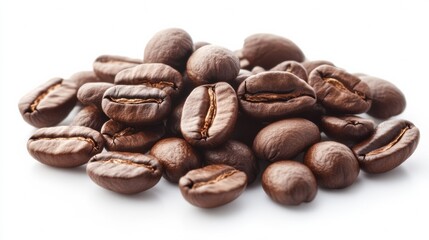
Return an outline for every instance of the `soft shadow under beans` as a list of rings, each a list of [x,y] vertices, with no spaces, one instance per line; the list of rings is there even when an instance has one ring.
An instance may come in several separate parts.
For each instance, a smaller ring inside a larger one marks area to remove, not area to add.
[[[285,210],[295,212],[314,212],[315,210],[319,205],[320,204],[317,200],[306,203],[305,202],[298,205],[284,205],[274,202],[267,196],[266,199],[266,201],[270,201],[279,208],[280,211]]]
[[[60,174],[60,178],[64,178],[66,175],[73,176],[82,176],[86,177],[86,165],[84,165],[72,168],[59,168],[53,167],[39,163],[35,163],[37,164],[34,164],[34,168],[38,175],[43,176],[55,175]]]
[[[409,178],[409,175],[407,171],[404,167],[398,167],[388,172],[381,174],[374,174],[364,173],[362,174],[365,179],[365,180],[374,181],[382,181],[391,182],[397,180],[403,181],[405,178]]]
[[[319,186],[319,191],[322,192],[330,194],[344,195],[353,193],[361,190],[364,184],[365,180],[365,178],[364,180],[361,174],[355,181],[353,184],[347,187],[339,189],[334,189],[320,188]]]
[[[237,212],[242,211],[244,207],[245,196],[242,195],[237,199],[225,205],[219,206],[221,207],[211,208],[201,208],[193,207],[198,213],[211,216],[213,217],[217,217],[222,218],[226,216],[232,216],[237,214]]]

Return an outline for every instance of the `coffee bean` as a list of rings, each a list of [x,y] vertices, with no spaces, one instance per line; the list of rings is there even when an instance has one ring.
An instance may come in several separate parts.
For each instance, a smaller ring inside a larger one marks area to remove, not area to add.
[[[78,91],[77,93],[77,97],[80,102],[85,105],[93,105],[97,107],[98,109],[102,110],[102,106],[101,105],[104,93],[107,89],[115,85],[111,84],[113,83],[97,82],[95,83],[87,83],[81,86]]]
[[[305,61],[301,63],[302,65],[306,70],[308,75],[316,68],[322,65],[326,65],[335,66],[333,63],[325,60],[314,60],[310,61]]]
[[[235,79],[229,82],[230,85],[237,91],[238,88],[241,83],[250,76],[254,75],[253,73],[249,71],[244,69],[240,69],[239,73]]]
[[[98,78],[96,74],[92,71],[83,71],[73,74],[69,79],[69,81],[74,82],[76,85],[78,90],[82,85],[83,85],[87,83],[94,82],[100,82],[101,80],[102,79]]]
[[[150,126],[143,128],[136,128],[125,125],[120,123],[113,120],[108,120],[103,126],[101,130],[102,135],[105,140],[105,146],[107,150],[112,151],[130,152],[143,153],[147,152],[153,145],[165,135],[165,130],[164,125],[160,124],[154,126]]]
[[[243,112],[255,118],[266,120],[274,119],[284,117],[295,114],[316,103],[316,96],[314,91],[305,81],[290,73],[276,71],[278,72],[267,72],[261,73],[248,77],[238,88],[237,93],[240,105]]]
[[[50,166],[63,168],[76,167],[87,163],[90,158],[103,150],[104,141],[100,133],[88,127],[76,126],[58,126],[54,127],[42,128],[35,131],[35,132],[28,141],[27,146],[28,151],[34,158],[42,163]]]
[[[227,141],[231,135],[237,119],[238,107],[237,98],[235,92],[231,86],[224,82],[199,86],[192,91],[186,100],[182,111],[181,126],[182,135],[191,145],[201,147],[215,147]]]
[[[302,62],[305,58],[303,53],[297,45],[290,40],[286,38],[277,35],[260,33],[261,34],[255,34],[250,36],[245,39],[242,51],[243,58],[249,62],[249,67],[252,68],[255,66],[260,66],[266,69],[270,69],[280,63],[284,61],[291,60],[299,62]]]
[[[195,51],[200,48],[207,45],[210,45],[210,43],[202,41],[198,41],[200,42],[195,42],[194,45],[193,50],[194,48],[194,52]]]
[[[105,91],[102,102],[102,108],[106,115],[112,119],[126,125],[135,126],[152,125],[166,118],[170,112],[171,104],[169,95],[165,92],[157,88],[154,88],[137,85],[138,86],[126,85],[117,85]]]
[[[374,131],[375,125],[373,120],[367,119],[352,115],[341,115],[339,116],[323,116],[321,120],[321,126],[322,130],[325,134],[331,138],[344,142],[345,141],[359,141],[364,139],[370,136]]]
[[[346,113],[354,114],[366,112],[371,107],[371,94],[368,85],[355,76],[335,67],[327,65],[322,65],[313,70],[310,74],[308,82],[314,89],[316,93],[318,101],[328,110],[335,113]]]
[[[285,205],[298,205],[304,202],[311,202],[315,197],[317,193],[317,185],[315,177],[308,167],[301,163],[293,161],[287,161],[283,160],[270,164],[265,170],[262,176],[262,187],[266,194],[275,202]]]
[[[169,132],[172,136],[182,137],[181,128],[180,129],[181,122],[182,112],[184,104],[184,100],[183,102],[179,103],[172,111],[168,119],[166,124]]]
[[[299,63],[295,61],[284,61],[271,68],[270,71],[282,71],[291,73],[303,80],[307,82],[308,80],[308,75],[306,69]]]
[[[254,139],[253,146],[253,150],[258,158],[262,160],[267,160],[273,162],[286,159],[292,159],[307,148],[315,143],[320,141],[320,133],[318,127],[313,123],[305,119],[294,118],[292,119],[287,119],[278,121],[270,124],[261,130]]]
[[[252,183],[256,178],[259,171],[257,160],[249,147],[242,143],[234,140],[230,140],[222,145],[214,149],[207,149],[203,151],[203,157],[205,165],[222,164],[234,167],[238,170],[243,171],[247,176],[248,184]]]
[[[254,66],[256,67],[253,67],[251,71],[253,73],[251,74],[256,74],[261,73],[267,71],[262,67],[258,66]]]
[[[370,76],[360,76],[359,78],[368,85],[371,93],[372,101],[371,107],[367,113],[371,116],[381,119],[387,119],[393,116],[398,115],[404,111],[406,106],[406,100],[404,94],[393,84],[385,80],[378,78]]]
[[[108,119],[106,115],[94,105],[88,105],[81,109],[73,119],[71,123],[69,124],[72,126],[82,126],[91,128],[97,131],[101,131],[100,130],[103,125]]]
[[[18,105],[19,110],[24,120],[28,123],[37,128],[53,126],[59,123],[66,118],[76,104],[76,95],[77,89],[75,83],[58,78],[54,78],[39,86],[22,97],[19,102]]]
[[[355,155],[353,153],[348,147],[340,143],[329,141],[316,143],[306,152],[304,159],[304,164],[308,166],[315,176],[319,185],[325,188],[335,189],[344,188],[353,184],[357,178],[359,173],[359,165]]]
[[[135,153],[115,152],[105,152],[93,156],[88,163],[86,169],[89,176],[95,183],[104,188],[112,191],[124,194],[134,194],[148,190],[158,183],[162,175],[162,167],[158,160],[152,156]]]
[[[116,74],[123,70],[144,63],[139,59],[135,59],[121,56],[111,55],[101,55],[94,61],[93,66],[93,70],[98,77],[103,81],[113,83],[115,78]]]
[[[383,122],[378,125],[372,136],[353,147],[354,152],[358,158],[361,169],[369,173],[383,173],[391,170],[397,167],[412,155],[418,144],[420,136],[419,129],[412,123],[406,120],[393,119]]]
[[[190,203],[195,206],[203,208],[212,208],[227,204],[239,197],[246,187],[247,179],[246,174],[230,166],[224,165],[211,165],[190,171],[179,180],[179,187],[184,198]]]
[[[153,36],[147,44],[144,50],[144,63],[163,63],[172,67],[178,71],[182,73],[185,69],[186,63],[189,57],[193,51],[193,42],[191,36],[187,32],[182,29],[176,28],[169,28],[158,32]]]
[[[239,62],[238,58],[229,50],[225,48],[219,46],[213,45],[207,45],[200,48],[193,53],[189,59],[186,66],[186,72],[189,79],[190,79],[194,86],[224,81],[225,82],[229,82],[235,79],[238,74],[240,69]]]
[[[198,168],[202,165],[200,158],[195,150],[184,140],[180,138],[167,138],[157,142],[151,149],[150,154],[156,157],[160,161],[163,166],[164,170],[164,178],[173,183],[177,183],[182,176],[186,174],[190,170]]]

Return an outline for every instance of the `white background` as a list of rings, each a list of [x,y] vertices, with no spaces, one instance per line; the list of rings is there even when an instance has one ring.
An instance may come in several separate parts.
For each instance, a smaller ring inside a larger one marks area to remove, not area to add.
[[[230,1],[86,1],[11,0],[1,2],[0,99],[1,138],[0,151],[0,239],[137,239],[229,239],[233,237],[260,239],[328,238],[333,239],[429,239],[428,227],[429,203],[429,160],[427,156],[429,129],[427,109],[429,95],[424,85],[428,83],[429,49],[429,6],[424,1]],[[163,180],[151,190],[135,196],[122,196],[103,189],[94,184],[86,175],[84,167],[68,170],[51,168],[38,163],[27,152],[25,143],[35,129],[23,121],[19,114],[17,104],[21,96],[52,77],[68,77],[76,71],[90,70],[94,59],[101,54],[114,54],[142,58],[145,44],[155,32],[168,27],[180,27],[188,31],[195,41],[206,41],[224,46],[233,50],[240,48],[245,37],[253,33],[266,32],[288,37],[299,45],[309,59],[326,59],[351,72],[362,72],[389,80],[402,89],[407,98],[407,110],[397,118],[410,119],[421,131],[421,140],[417,150],[403,165],[387,174],[371,176],[361,172],[356,183],[347,189],[334,191],[320,190],[313,203],[292,207],[284,207],[271,202],[258,183],[248,188],[240,198],[226,206],[211,210],[197,209],[183,200],[177,187]]]

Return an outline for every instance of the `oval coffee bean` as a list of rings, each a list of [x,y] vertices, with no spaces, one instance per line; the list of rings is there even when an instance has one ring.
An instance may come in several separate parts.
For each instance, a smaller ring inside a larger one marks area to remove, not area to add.
[[[197,41],[199,42],[195,42],[193,45],[195,46],[193,47],[194,51],[195,51],[200,48],[207,45],[210,45],[210,43],[202,41]]]
[[[102,105],[103,110],[107,116],[114,120],[126,125],[135,126],[151,125],[159,122],[166,118],[170,112],[171,105],[170,96],[165,92],[157,88],[154,88],[137,85],[138,86],[128,85],[117,85],[106,90],[103,96]]]
[[[326,65],[322,65],[313,70],[310,74],[308,82],[314,89],[317,95],[317,99],[326,109],[335,113],[345,113],[356,114],[366,112],[371,107],[371,94],[368,85],[357,77],[333,66]]]
[[[314,60],[310,61],[305,61],[301,63],[302,65],[306,70],[308,75],[316,68],[322,65],[326,65],[335,66],[333,63],[325,60]]]
[[[308,80],[308,75],[306,69],[299,63],[295,61],[284,61],[271,68],[270,71],[281,71],[288,72],[294,75],[307,82]]]
[[[420,136],[419,129],[412,123],[406,120],[399,120],[398,119],[385,121],[378,125],[373,135],[367,139],[353,147],[353,150],[358,158],[361,169],[369,173],[383,173],[392,170],[401,164],[412,155],[418,144]]]
[[[63,167],[61,168],[76,167],[82,165],[88,162],[91,157],[103,150],[104,141],[100,133],[88,127],[76,126],[59,126],[55,127],[51,127],[38,129],[27,142],[27,148],[30,154],[37,160],[44,164],[55,167]]]
[[[70,75],[69,81],[71,81],[75,83],[78,89],[83,85],[86,83],[95,82],[99,82],[102,80],[92,71],[82,71],[76,73],[71,76]]]
[[[99,109],[95,106],[93,105],[89,105],[82,108],[73,119],[71,123],[69,124],[72,126],[82,126],[91,128],[99,132],[103,125],[108,119],[106,115]]]
[[[195,206],[203,208],[212,208],[227,204],[239,197],[246,187],[247,179],[246,174],[230,166],[224,165],[211,165],[190,171],[179,180],[179,187],[184,198],[190,203]]]
[[[111,55],[101,55],[94,61],[93,66],[93,70],[100,79],[105,82],[113,83],[115,78],[116,74],[123,70],[144,63],[139,59],[135,59],[121,56]]]
[[[186,100],[182,111],[181,126],[182,135],[191,145],[201,147],[215,147],[227,141],[232,133],[237,119],[238,109],[237,97],[233,88],[225,82],[215,83],[217,84],[203,85],[195,88],[190,94]]]
[[[316,95],[313,89],[304,81],[291,73],[285,72],[264,72],[248,77],[238,88],[237,93],[241,109],[247,114],[255,118],[267,120],[288,116],[298,113],[304,109],[313,105],[316,103]]]
[[[77,97],[80,102],[85,105],[94,105],[99,109],[102,111],[102,107],[101,105],[104,93],[107,89],[113,86],[115,86],[111,83],[101,82],[97,82],[95,83],[87,83],[81,86],[78,91],[77,93]]]
[[[270,124],[261,130],[256,136],[253,143],[253,150],[258,158],[262,160],[267,160],[273,162],[286,159],[292,159],[307,148],[317,142],[319,142],[321,138],[319,130],[315,124],[308,120],[300,118],[292,118],[278,121]]]
[[[180,126],[181,124],[181,120],[182,112],[184,104],[184,101],[183,101],[177,105],[172,111],[166,123],[167,128],[169,132],[172,136],[175,136],[182,137]]]
[[[156,157],[160,161],[163,166],[164,170],[164,178],[170,182],[177,183],[181,177],[187,173],[190,170],[198,168],[201,166],[201,161],[196,151],[184,140],[180,138],[167,138],[159,141],[151,148],[150,154]]]
[[[315,197],[317,193],[317,182],[312,172],[308,167],[301,163],[293,161],[287,161],[283,160],[270,164],[265,170],[262,176],[262,186],[267,195],[275,202],[285,205],[298,205],[304,202],[311,202]]]
[[[256,74],[261,73],[267,71],[262,67],[258,66],[254,66],[256,67],[253,67],[251,71],[253,73],[251,74]]]
[[[167,65],[159,63],[154,63],[150,64],[141,64],[131,68],[126,69],[118,73],[115,78],[115,85],[143,85],[149,87],[157,88],[163,90],[168,94],[173,97],[178,96],[182,88],[182,77],[180,73],[173,68]]]
[[[113,120],[109,120],[102,126],[101,133],[105,141],[105,146],[107,150],[112,151],[131,152],[144,153],[148,151],[153,145],[165,135],[165,130],[164,126],[160,124],[159,125],[144,127],[146,128],[136,128],[124,125],[120,123]]]
[[[374,131],[375,125],[373,120],[367,119],[352,115],[330,116],[325,115],[321,119],[321,126],[322,130],[325,134],[331,138],[336,139],[342,141],[359,141],[364,139],[370,136]]]
[[[235,89],[233,90],[237,90],[239,86],[244,80],[253,75],[254,75],[253,73],[249,71],[244,69],[240,69],[240,70],[237,76],[234,80],[230,81],[229,84]]]
[[[59,123],[66,118],[76,104],[76,96],[77,88],[75,83],[61,79],[63,78],[53,78],[25,95],[19,100],[18,106],[20,113],[25,121],[35,127],[39,128],[53,126]]]
[[[158,160],[152,156],[137,153],[115,152],[105,152],[96,155],[90,159],[87,165],[86,170],[89,176],[95,183],[104,188],[112,191],[124,194],[135,194],[150,189],[158,183],[162,175],[162,167]]]
[[[319,185],[325,188],[335,189],[344,188],[353,184],[357,178],[360,170],[358,162],[355,155],[353,153],[348,147],[340,143],[329,141],[316,143],[306,152],[304,159],[304,164],[308,166],[315,176]]]

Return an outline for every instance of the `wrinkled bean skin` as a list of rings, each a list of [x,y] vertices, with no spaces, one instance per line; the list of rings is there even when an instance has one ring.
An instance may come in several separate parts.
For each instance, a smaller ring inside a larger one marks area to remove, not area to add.
[[[239,73],[235,79],[228,83],[235,89],[233,90],[237,91],[239,86],[244,80],[253,75],[255,75],[252,72],[244,69],[240,69]]]
[[[102,55],[97,57],[93,64],[93,70],[98,77],[104,82],[113,83],[115,78],[116,74],[123,70],[144,63],[139,59],[135,59],[122,56],[110,55]]]
[[[308,77],[307,70],[299,63],[295,61],[285,61],[283,62],[278,64],[269,70],[272,71],[282,71],[291,73],[303,80],[307,82],[308,81]]]
[[[321,120],[321,126],[322,130],[325,134],[331,138],[341,141],[360,141],[370,136],[374,132],[375,124],[373,120],[369,119],[362,118],[357,116],[351,115],[330,116],[324,115]]]
[[[419,129],[412,123],[406,120],[396,119],[383,122],[378,125],[372,136],[353,147],[354,152],[358,158],[359,163],[362,170],[369,173],[382,173],[387,172],[399,166],[412,155],[419,142],[420,134]]]
[[[69,124],[72,126],[82,126],[91,128],[97,131],[100,131],[103,125],[108,119],[106,115],[94,105],[89,105],[82,108],[73,119],[71,123]]]
[[[78,91],[77,93],[77,97],[80,102],[85,105],[93,105],[97,107],[98,109],[102,111],[102,107],[101,105],[104,93],[107,89],[115,85],[111,84],[113,83],[98,82],[96,83],[87,83],[81,86]]]

